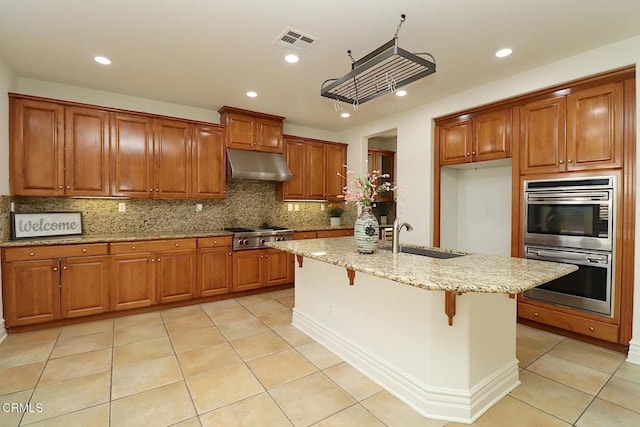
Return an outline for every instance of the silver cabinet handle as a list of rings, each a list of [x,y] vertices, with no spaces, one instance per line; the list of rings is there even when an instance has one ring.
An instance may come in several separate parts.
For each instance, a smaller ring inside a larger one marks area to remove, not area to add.
[[[54,266],[53,271],[58,271],[58,269],[59,268],[55,267]]]
[[[564,162],[565,161],[561,160],[560,159],[559,164],[564,164]]]
[[[175,247],[179,247],[181,245],[179,243],[175,243]]]
[[[155,262],[155,259],[153,258],[152,257],[151,262]]]
[[[151,188],[150,187],[149,192],[153,192],[153,189]]]
[[[86,247],[85,249],[84,247],[82,250],[83,253],[86,253],[87,251]]]
[[[161,260],[159,257],[157,260],[158,263],[162,261]]]
[[[63,268],[63,270],[67,270],[67,266],[63,266],[62,270]]]
[[[34,252],[30,252],[29,255],[29,256],[33,256],[36,254]]]
[[[69,189],[71,188],[70,185],[67,185],[66,188]]]
[[[569,159],[568,158],[567,163],[572,163],[572,161],[573,160]]]
[[[136,246],[131,246],[132,251],[133,250],[136,250]]]
[[[476,152],[474,151],[471,153],[474,155],[476,155]]]

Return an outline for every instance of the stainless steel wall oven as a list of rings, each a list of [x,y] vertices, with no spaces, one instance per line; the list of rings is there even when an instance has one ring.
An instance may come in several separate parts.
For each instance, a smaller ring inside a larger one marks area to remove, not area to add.
[[[524,181],[524,257],[528,258],[575,264],[580,270],[545,284],[524,293],[525,297],[609,316],[613,315],[614,272],[615,222],[616,178],[612,176]]]

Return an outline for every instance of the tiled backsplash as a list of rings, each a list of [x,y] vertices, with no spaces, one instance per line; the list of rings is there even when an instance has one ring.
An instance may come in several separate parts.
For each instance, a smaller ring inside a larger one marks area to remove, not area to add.
[[[227,198],[223,200],[142,199],[89,199],[0,196],[0,237],[7,239],[9,235],[9,213],[10,201],[15,201],[15,212],[70,211],[81,211],[83,215],[84,234],[97,234],[155,232],[205,232],[232,226],[240,226],[257,228],[264,223],[294,228],[311,227],[324,227],[329,225],[329,218],[326,211],[321,211],[321,203],[311,202],[290,202],[299,205],[299,211],[288,211],[287,206],[289,202],[280,202],[275,199],[275,183],[255,181],[228,181],[227,186]],[[351,225],[355,222],[356,211],[355,206],[348,206],[342,217],[342,224]],[[126,203],[126,212],[118,212],[118,203]],[[201,203],[203,208],[202,212],[196,212],[196,203]]]

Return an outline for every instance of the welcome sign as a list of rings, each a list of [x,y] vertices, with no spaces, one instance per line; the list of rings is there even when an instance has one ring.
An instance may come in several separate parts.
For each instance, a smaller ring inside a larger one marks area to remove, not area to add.
[[[11,229],[12,239],[16,239],[40,237],[48,237],[78,235],[82,234],[82,212],[44,212],[40,213],[11,213]]]

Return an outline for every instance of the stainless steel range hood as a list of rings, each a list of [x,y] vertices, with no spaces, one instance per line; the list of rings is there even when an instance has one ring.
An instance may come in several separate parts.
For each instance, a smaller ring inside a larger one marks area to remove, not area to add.
[[[233,149],[227,148],[227,179],[247,179],[271,181],[289,181],[291,178],[291,172],[283,155],[278,153],[270,153]]]

